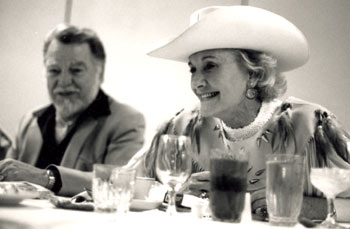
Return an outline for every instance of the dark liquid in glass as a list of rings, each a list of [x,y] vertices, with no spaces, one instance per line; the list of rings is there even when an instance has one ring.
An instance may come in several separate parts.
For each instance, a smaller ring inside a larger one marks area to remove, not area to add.
[[[247,186],[247,173],[248,161],[241,161],[230,159],[224,159],[211,159],[210,166],[211,178],[211,182],[210,205],[213,219],[219,221],[240,222],[245,200],[245,194]]]

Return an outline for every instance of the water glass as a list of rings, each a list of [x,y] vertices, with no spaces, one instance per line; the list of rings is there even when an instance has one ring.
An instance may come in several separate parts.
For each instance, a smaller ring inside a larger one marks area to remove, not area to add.
[[[188,136],[166,135],[162,135],[160,138],[159,145],[157,150],[156,167],[156,172],[157,176],[163,184],[168,185],[168,190],[169,200],[167,210],[168,215],[176,215],[176,192],[178,192],[191,174],[192,166],[191,149],[191,141]]]
[[[92,191],[94,202],[94,207],[96,212],[108,213],[119,212],[127,212],[133,195],[136,172],[134,169],[127,169],[119,167],[114,165],[102,164],[93,164],[93,170]]]
[[[94,164],[93,167],[92,193],[93,195],[94,203],[94,207],[96,212],[115,212],[116,210],[116,205],[110,179],[113,169],[117,168],[118,167],[114,165],[100,164]]]
[[[113,192],[113,196],[115,201],[116,209],[117,213],[125,213],[129,212],[131,202],[133,198],[135,187],[136,174],[136,170],[135,169],[125,168],[116,168],[112,171],[110,179],[112,192]]]
[[[271,154],[267,156],[266,167],[267,173],[266,182],[266,189],[267,207],[269,215],[269,221],[271,225],[282,226],[293,226],[297,224],[297,220],[301,210],[303,195],[305,161],[304,156],[292,154]]]

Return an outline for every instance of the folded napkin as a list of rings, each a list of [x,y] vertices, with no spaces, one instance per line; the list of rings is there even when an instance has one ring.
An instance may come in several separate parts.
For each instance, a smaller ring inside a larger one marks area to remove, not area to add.
[[[66,197],[54,196],[51,197],[50,200],[51,203],[58,208],[75,210],[92,211],[94,210],[94,206],[91,198],[91,200],[86,199],[89,197],[85,193],[81,193],[71,198]]]
[[[0,182],[0,195],[3,194],[7,194],[23,196],[27,196],[28,198],[37,199],[48,199],[52,196],[55,195],[51,191],[39,185],[24,181],[20,181],[18,182]]]

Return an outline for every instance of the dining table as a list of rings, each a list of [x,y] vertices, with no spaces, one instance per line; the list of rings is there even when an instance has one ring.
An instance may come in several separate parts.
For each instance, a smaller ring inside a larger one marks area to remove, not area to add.
[[[101,213],[97,212],[57,208],[48,199],[25,199],[18,204],[13,206],[0,206],[0,229],[59,229],[82,228],[87,229],[92,228],[96,229],[137,228],[150,228],[154,229],[161,228],[175,228],[179,229],[192,228],[198,229],[209,228],[215,229],[236,228],[282,228],[284,227],[273,226],[266,222],[252,220],[250,216],[243,215],[240,223],[231,223],[214,221],[210,218],[206,217],[199,217],[191,212],[180,212],[172,216],[163,211],[158,209],[154,209],[142,211],[130,211],[127,213]],[[292,228],[305,228],[302,224],[297,224]]]

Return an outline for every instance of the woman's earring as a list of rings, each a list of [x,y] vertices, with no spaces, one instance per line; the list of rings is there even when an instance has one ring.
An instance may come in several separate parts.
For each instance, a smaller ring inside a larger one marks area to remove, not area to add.
[[[254,83],[250,81],[249,83],[248,81],[248,86],[246,92],[246,97],[251,100],[255,99],[257,96],[257,89],[254,88]]]

